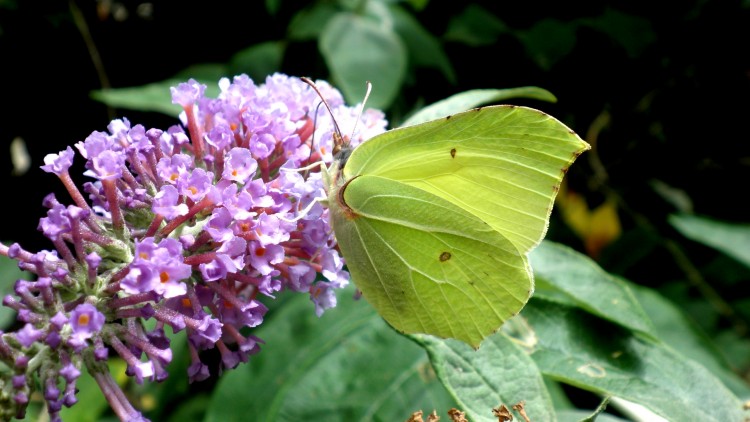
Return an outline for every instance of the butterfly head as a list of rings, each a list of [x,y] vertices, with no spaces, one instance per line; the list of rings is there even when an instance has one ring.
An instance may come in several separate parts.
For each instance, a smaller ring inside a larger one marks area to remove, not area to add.
[[[333,147],[332,152],[334,160],[334,166],[339,170],[343,168],[352,151],[351,142],[351,137],[343,135],[339,127],[335,117],[329,105],[320,91],[312,80],[306,77],[302,77],[301,80],[313,88],[320,98],[323,104],[328,111],[333,123]],[[362,112],[366,101],[369,96],[372,87],[371,83],[367,80],[367,90],[359,111],[359,114],[355,120],[355,125],[352,129],[352,135],[355,131],[357,122],[361,119]]]

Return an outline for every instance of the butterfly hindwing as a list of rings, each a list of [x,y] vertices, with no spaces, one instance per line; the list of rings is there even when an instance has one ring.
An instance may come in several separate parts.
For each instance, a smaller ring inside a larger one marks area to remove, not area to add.
[[[520,255],[515,246],[501,234],[472,214],[433,194],[410,185],[382,177],[364,175],[354,178],[345,188],[343,199],[356,215],[353,219],[337,208],[332,211],[332,221],[340,247],[354,281],[365,297],[392,326],[404,333],[428,333],[442,337],[457,338],[477,347],[483,338],[495,331],[504,321],[519,311],[527,301],[533,289],[532,276],[525,256]]]

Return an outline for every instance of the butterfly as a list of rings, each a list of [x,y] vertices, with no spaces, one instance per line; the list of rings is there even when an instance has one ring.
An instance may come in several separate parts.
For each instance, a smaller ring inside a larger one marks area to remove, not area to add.
[[[554,200],[564,175],[578,156],[591,147],[572,130],[545,112],[521,106],[499,105],[474,109],[417,125],[389,130],[362,143],[352,150],[343,145],[329,168],[324,169],[330,222],[352,280],[363,296],[392,327],[404,334],[421,333],[460,340],[477,349],[484,338],[498,330],[504,321],[519,313],[534,291],[533,273],[527,255],[545,237]]]

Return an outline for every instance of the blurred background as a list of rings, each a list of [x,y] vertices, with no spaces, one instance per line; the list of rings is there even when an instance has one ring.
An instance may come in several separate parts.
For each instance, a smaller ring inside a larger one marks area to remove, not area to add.
[[[44,156],[81,141],[93,131],[105,131],[110,119],[126,117],[134,124],[165,129],[177,121],[169,101],[169,87],[192,76],[214,87],[219,77],[247,73],[259,84],[271,72],[325,79],[340,88],[352,105],[362,99],[365,79],[374,83],[370,106],[382,108],[394,127],[420,107],[470,89],[496,89],[535,86],[550,92],[556,101],[521,96],[504,102],[536,107],[566,123],[594,147],[573,165],[552,217],[548,239],[561,242],[589,255],[608,271],[657,290],[678,304],[722,351],[738,373],[747,378],[750,367],[750,343],[747,339],[750,299],[741,287],[750,280],[743,243],[730,243],[731,235],[748,233],[750,180],[750,0],[689,0],[661,3],[657,8],[652,1],[504,2],[489,0],[459,2],[413,1],[154,1],[40,1],[0,0],[0,78],[4,105],[0,120],[0,176],[5,197],[0,240],[20,242],[27,250],[52,249],[35,227],[45,212],[41,200],[51,191],[64,203],[68,197],[55,177],[40,170]],[[709,229],[694,237],[674,218],[676,214],[703,218],[725,230]]]

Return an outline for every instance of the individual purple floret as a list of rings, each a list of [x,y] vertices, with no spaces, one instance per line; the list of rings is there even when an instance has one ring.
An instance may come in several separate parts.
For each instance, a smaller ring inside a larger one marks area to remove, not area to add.
[[[70,324],[71,332],[67,342],[80,350],[88,345],[86,341],[100,332],[105,322],[105,317],[95,306],[85,303],[75,307],[70,313],[69,326]]]
[[[18,280],[2,304],[18,312],[18,331],[0,332],[0,361],[10,368],[9,378],[0,378],[0,420],[23,417],[31,396],[37,390],[46,402],[50,420],[59,420],[61,407],[76,404],[76,382],[84,368],[93,376],[120,420],[147,420],[128,400],[107,369],[106,359],[115,354],[128,364],[126,373],[139,382],[164,380],[173,355],[165,329],[185,334],[191,361],[187,370],[190,382],[205,380],[212,375],[203,351],[216,348],[219,358],[218,373],[235,367],[260,351],[264,342],[254,334],[268,311],[266,303],[283,289],[307,294],[317,315],[336,305],[336,292],[350,281],[328,222],[328,211],[321,203],[326,194],[318,164],[332,162],[334,119],[341,128],[357,128],[358,132],[349,135],[352,146],[384,131],[387,123],[380,111],[346,107],[340,93],[322,80],[316,84],[333,111],[331,117],[314,89],[298,78],[276,73],[258,85],[245,75],[220,80],[218,98],[205,98],[205,86],[192,79],[171,89],[173,103],[182,106],[181,123],[165,129],[147,129],[124,118],[112,120],[105,131],[95,131],[74,146],[44,158],[43,170],[60,178],[71,198],[60,201],[51,194],[42,202],[48,210],[37,226],[55,248],[34,253],[24,250],[20,244],[0,245],[0,253],[17,261],[20,268],[32,274],[34,281]],[[69,174],[78,152],[90,180],[79,190]]]

